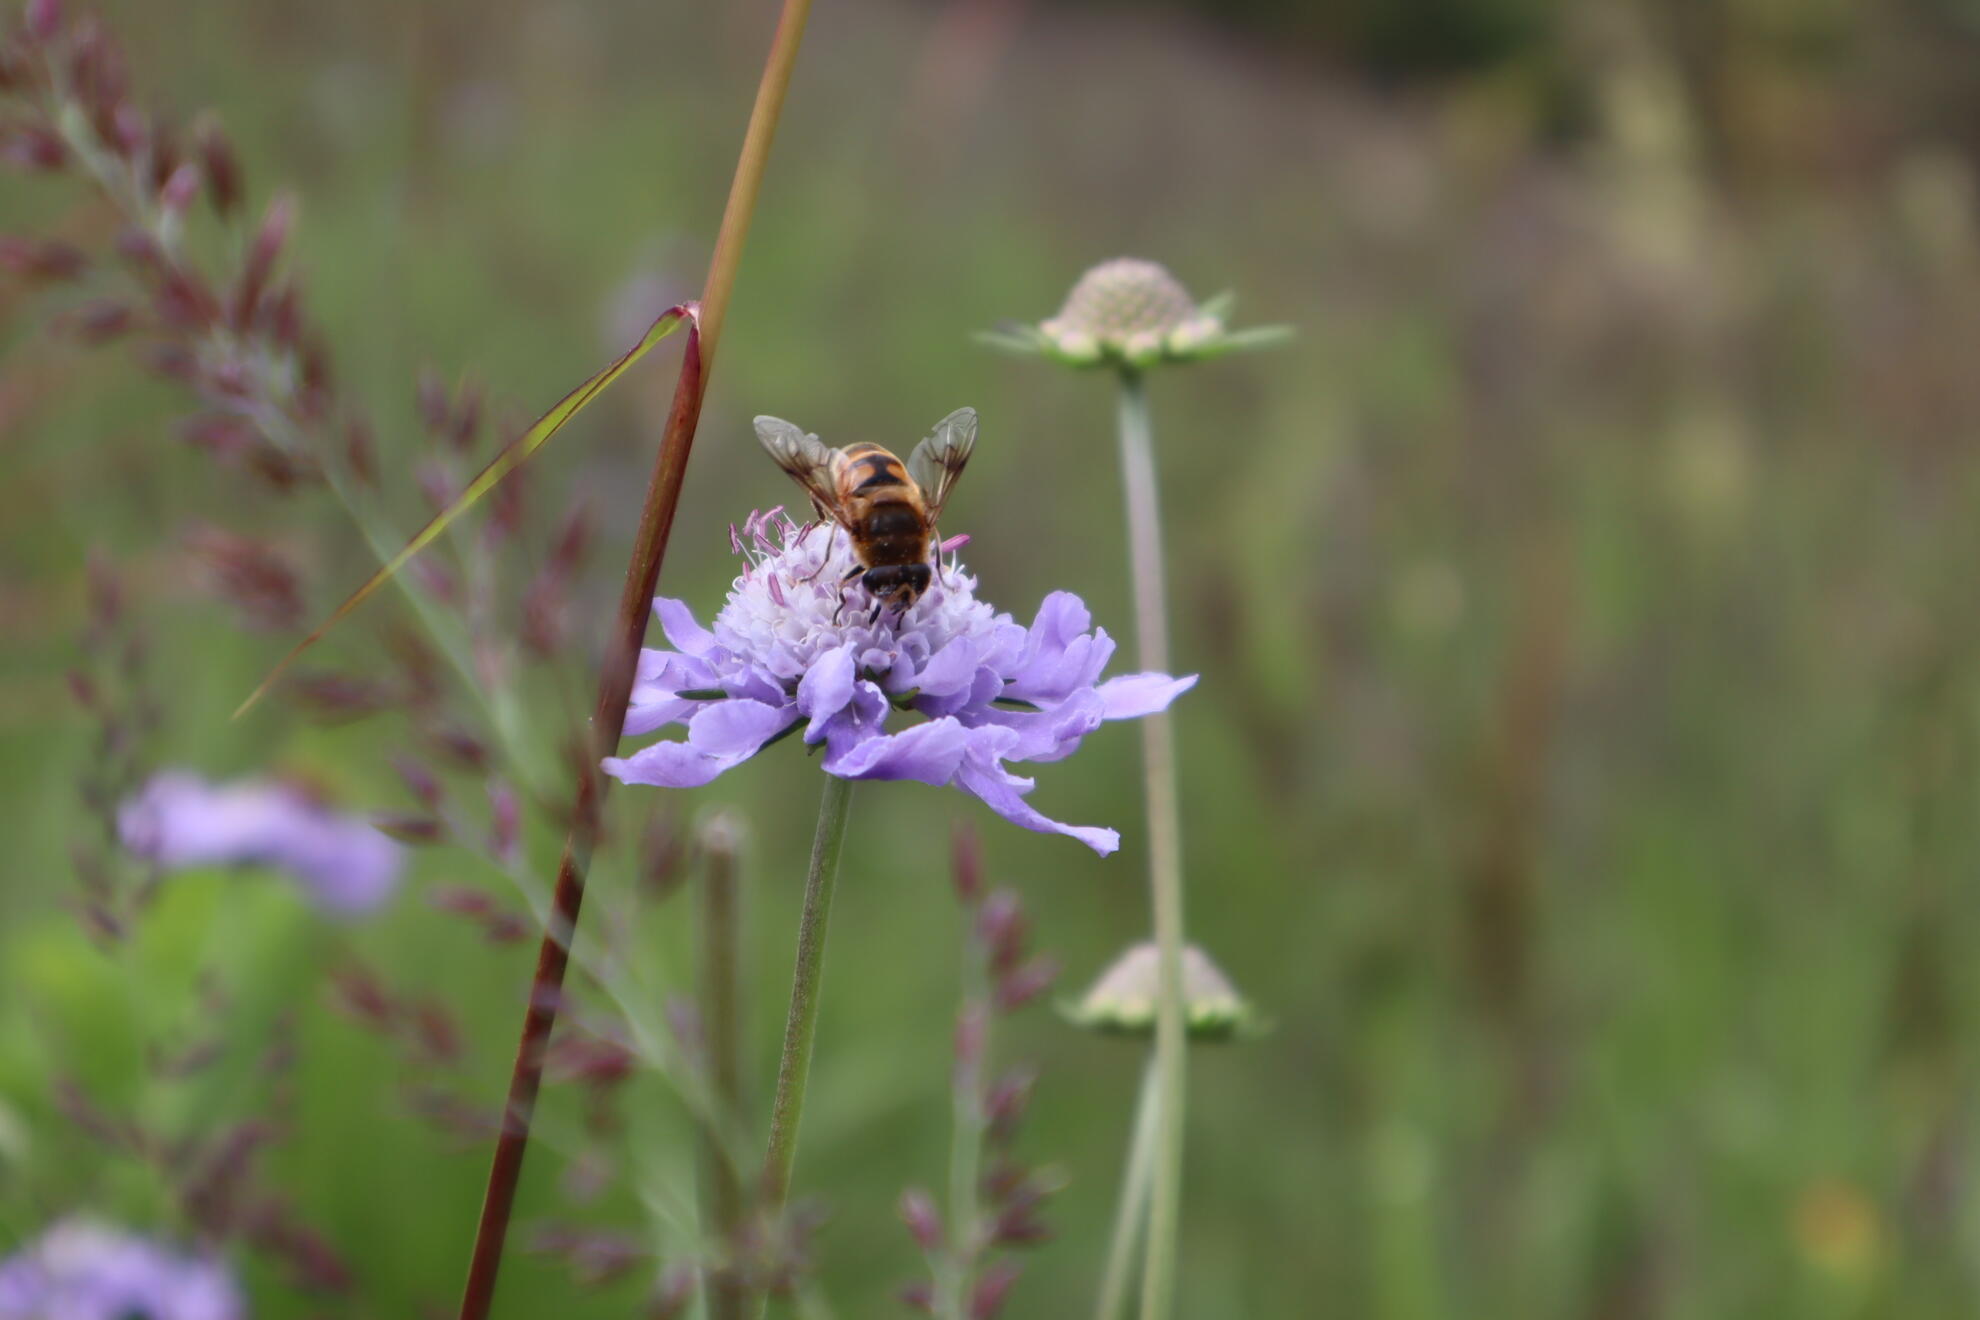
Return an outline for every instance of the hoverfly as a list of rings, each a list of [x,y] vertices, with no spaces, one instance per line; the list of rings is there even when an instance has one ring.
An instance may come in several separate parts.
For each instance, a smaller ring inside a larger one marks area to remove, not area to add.
[[[904,612],[930,587],[938,551],[937,520],[974,447],[978,414],[966,406],[945,417],[911,453],[905,464],[886,448],[865,441],[836,449],[787,421],[763,415],[755,419],[756,435],[776,463],[806,491],[819,518],[846,529],[858,565],[842,578],[841,590],[857,578],[877,600],[872,621],[888,606]]]

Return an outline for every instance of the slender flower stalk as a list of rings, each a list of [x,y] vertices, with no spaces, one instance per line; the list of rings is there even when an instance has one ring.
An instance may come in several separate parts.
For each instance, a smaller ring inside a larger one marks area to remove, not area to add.
[[[1157,1137],[1151,1171],[1141,1313],[1145,1320],[1162,1320],[1171,1313],[1180,1212],[1187,1061],[1182,979],[1184,932],[1182,857],[1173,729],[1166,711],[1156,713],[1141,723],[1149,839],[1151,906],[1159,960],[1154,1069],[1157,1077]],[[1168,630],[1158,488],[1144,378],[1138,370],[1125,368],[1121,371],[1118,419],[1128,524],[1138,657],[1144,667],[1165,672],[1168,665]]]
[[[762,1175],[762,1193],[765,1211],[773,1216],[782,1210],[788,1197],[817,1024],[825,940],[855,782],[827,774],[807,874],[794,968],[792,992],[781,1054],[768,1150]]]
[[[1129,1152],[1095,1314],[1095,1320],[1121,1320],[1128,1304],[1136,1255],[1147,1219],[1149,1184],[1159,1127],[1159,1076],[1152,1062],[1143,1072]]]
[[[968,1309],[973,1261],[972,1248],[979,1238],[979,1190],[987,1116],[984,1110],[986,1037],[989,1029],[987,957],[978,939],[965,955],[963,976],[962,1015],[958,1023],[953,1094],[948,1200],[949,1246],[937,1259],[935,1314],[943,1320],[970,1320]]]
[[[1152,1057],[1143,1075],[1114,1228],[1095,1311],[1096,1320],[1123,1320],[1131,1298],[1143,1231],[1147,1227],[1152,1177],[1159,1139],[1162,1077],[1157,1060]],[[1062,1009],[1070,1021],[1101,1034],[1147,1038],[1156,1031],[1160,997],[1161,953],[1156,943],[1144,942],[1131,946],[1097,980],[1079,1001]],[[1192,1042],[1216,1042],[1240,1039],[1264,1029],[1252,1008],[1221,969],[1199,947],[1187,945],[1181,958],[1185,1027]]]
[[[1057,960],[1029,952],[1029,922],[1017,892],[1007,887],[984,893],[982,856],[973,831],[961,830],[956,835],[954,879],[965,921],[951,1079],[952,1122],[946,1210],[938,1209],[934,1195],[914,1186],[903,1192],[898,1211],[929,1266],[929,1279],[907,1285],[897,1295],[912,1308],[942,1320],[996,1320],[1023,1272],[1014,1253],[1050,1238],[1041,1211],[1064,1184],[1057,1169],[1028,1167],[1017,1152],[1017,1141],[1038,1074],[1025,1064],[993,1076],[997,1024],[1043,994],[1057,977]]]
[[[720,1124],[740,1125],[743,1111],[741,993],[742,979],[738,824],[727,814],[715,817],[701,830],[705,858],[698,910],[701,983],[700,1006],[710,1084],[717,1112],[703,1130],[706,1222],[722,1245],[724,1256],[707,1274],[708,1320],[743,1320],[747,1294],[735,1257],[747,1204],[743,1183]]]
[[[1286,327],[1227,328],[1233,299],[1228,293],[1198,304],[1168,270],[1155,262],[1123,257],[1094,266],[1079,279],[1058,313],[1034,325],[1009,325],[978,337],[992,346],[1078,368],[1110,369],[1119,380],[1118,417],[1139,663],[1152,671],[1167,671],[1169,635],[1158,488],[1144,373],[1158,366],[1188,363],[1280,342],[1291,333]],[[1140,1179],[1135,1163],[1147,1160],[1147,1225],[1140,1314],[1144,1320],[1166,1320],[1172,1311],[1180,1216],[1187,1059],[1183,878],[1174,732],[1165,712],[1157,710],[1142,725],[1145,795],[1149,834],[1151,910],[1158,973],[1152,1088],[1144,1086],[1143,1111],[1153,1106],[1153,1147],[1145,1152],[1138,1134],[1125,1185],[1133,1193]],[[1138,1225],[1137,1194],[1125,1200],[1103,1291],[1102,1315],[1125,1301],[1127,1264]]]
[[[485,1320],[490,1308],[543,1069],[543,1056],[555,1017],[597,831],[604,784],[594,767],[617,746],[631,694],[639,649],[662,563],[738,266],[810,8],[810,0],[785,0],[739,157],[698,312],[698,334],[691,335],[645,499],[613,636],[604,658],[591,732],[598,755],[581,762],[572,829],[567,839],[525,1016],[508,1096],[459,1313],[461,1320]]]

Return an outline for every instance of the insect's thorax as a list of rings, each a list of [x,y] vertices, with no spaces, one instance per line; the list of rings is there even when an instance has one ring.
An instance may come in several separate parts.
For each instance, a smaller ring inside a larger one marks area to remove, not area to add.
[[[929,530],[922,494],[897,457],[880,446],[861,443],[843,449],[837,475],[840,499],[859,560],[870,567],[923,563],[929,558]]]

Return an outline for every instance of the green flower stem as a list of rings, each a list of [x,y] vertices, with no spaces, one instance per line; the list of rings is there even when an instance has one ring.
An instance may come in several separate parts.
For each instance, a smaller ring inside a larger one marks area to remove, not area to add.
[[[1182,991],[1183,889],[1175,749],[1171,717],[1164,711],[1141,720],[1150,861],[1151,910],[1158,956],[1158,995],[1154,1068],[1158,1078],[1157,1141],[1151,1170],[1147,1244],[1142,1289],[1141,1320],[1166,1320],[1172,1311],[1180,1214],[1187,1060]],[[1159,499],[1145,382],[1139,371],[1122,371],[1118,418],[1127,511],[1139,665],[1146,671],[1169,672],[1168,635]]]
[[[762,1178],[764,1210],[774,1216],[787,1202],[818,1017],[825,937],[853,791],[853,781],[826,774],[802,908],[792,990],[779,1069],[769,1145]]]
[[[733,1259],[745,1212],[744,1186],[721,1125],[739,1124],[742,1115],[741,940],[738,869],[734,830],[724,829],[718,840],[712,827],[703,833],[708,855],[697,908],[700,953],[700,1004],[710,1084],[717,1112],[702,1128],[706,1229],[723,1245],[720,1260],[707,1274],[708,1320],[743,1320],[748,1294]]]
[[[1127,1305],[1134,1259],[1147,1218],[1150,1173],[1158,1131],[1159,1077],[1152,1063],[1143,1074],[1127,1163],[1095,1316],[1097,1320],[1122,1320]]]

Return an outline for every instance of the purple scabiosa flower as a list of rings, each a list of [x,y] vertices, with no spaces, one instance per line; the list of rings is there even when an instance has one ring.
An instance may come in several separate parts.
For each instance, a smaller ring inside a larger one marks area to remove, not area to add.
[[[242,1320],[246,1313],[239,1290],[225,1267],[214,1259],[179,1255],[147,1240],[83,1221],[69,1221],[52,1227],[37,1241],[0,1263],[0,1320]]]
[[[1146,672],[1099,680],[1115,646],[1071,592],[1051,593],[1028,629],[975,596],[976,580],[953,563],[942,567],[931,587],[904,611],[881,610],[858,580],[840,585],[857,563],[845,531],[825,523],[802,527],[774,510],[749,518],[731,545],[750,562],[709,630],[678,599],[656,599],[655,610],[672,650],[643,650],[624,733],[638,736],[677,722],[688,727],[686,740],[654,743],[628,757],[605,759],[604,768],[622,782],[670,787],[703,785],[783,736],[800,732],[807,743],[824,747],[823,770],[847,779],[906,779],[961,788],[1024,829],[1070,835],[1104,855],[1119,847],[1116,830],[1054,822],[1025,801],[1034,781],[1010,772],[1009,762],[1062,760],[1105,720],[1141,717],[1164,709],[1196,680]],[[920,714],[926,719],[890,733],[886,725],[895,712]]]
[[[266,865],[290,873],[320,909],[351,917],[373,910],[389,898],[403,869],[404,849],[361,818],[332,811],[292,786],[263,780],[216,786],[187,771],[158,773],[118,810],[121,842],[135,854],[168,872],[202,866]]]

